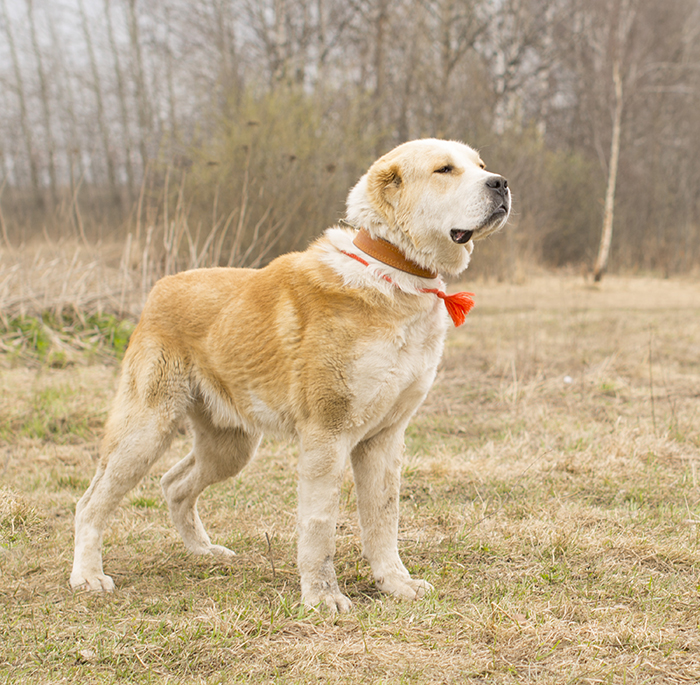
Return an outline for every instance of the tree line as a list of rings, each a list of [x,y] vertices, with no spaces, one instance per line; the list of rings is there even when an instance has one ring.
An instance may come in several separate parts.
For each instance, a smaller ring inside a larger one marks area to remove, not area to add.
[[[700,0],[377,0],[65,0],[0,0],[0,215],[5,241],[14,244],[69,225],[86,239],[119,238],[178,211],[190,221],[190,241],[205,241],[213,225],[232,226],[216,252],[220,260],[267,235],[265,258],[302,245],[342,215],[345,193],[372,160],[403,140],[429,136],[461,139],[479,148],[489,167],[507,176],[514,193],[514,226],[484,250],[499,264],[515,252],[551,266],[582,265],[601,271],[608,265],[599,248],[609,240],[611,268],[688,272],[700,262],[700,31]]]

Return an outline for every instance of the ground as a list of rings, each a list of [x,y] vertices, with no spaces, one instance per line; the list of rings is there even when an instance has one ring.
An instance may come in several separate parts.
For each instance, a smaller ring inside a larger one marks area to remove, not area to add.
[[[700,681],[700,282],[611,277],[594,286],[579,277],[547,276],[516,285],[468,284],[478,304],[463,327],[451,332],[437,382],[408,431],[401,500],[400,550],[410,571],[434,584],[436,591],[415,604],[380,596],[361,557],[354,492],[349,472],[343,487],[336,562],[340,585],[354,603],[354,612],[337,618],[302,608],[295,564],[296,446],[288,442],[264,441],[257,459],[236,479],[210,488],[200,499],[200,510],[214,541],[235,549],[239,556],[232,566],[188,555],[171,523],[159,488],[159,477],[189,450],[185,431],[149,477],[125,499],[106,534],[105,566],[118,585],[113,595],[74,593],[69,589],[74,506],[94,474],[98,440],[119,368],[104,355],[72,359],[60,369],[42,362],[19,367],[17,358],[4,357],[0,393],[0,683],[196,683],[267,682],[296,683],[683,683]]]

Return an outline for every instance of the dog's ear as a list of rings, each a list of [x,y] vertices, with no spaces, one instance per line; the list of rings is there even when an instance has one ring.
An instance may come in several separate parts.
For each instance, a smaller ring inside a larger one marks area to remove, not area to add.
[[[389,162],[380,160],[369,169],[367,180],[367,191],[371,203],[392,219],[402,191],[403,181],[401,170],[398,162],[394,161]]]

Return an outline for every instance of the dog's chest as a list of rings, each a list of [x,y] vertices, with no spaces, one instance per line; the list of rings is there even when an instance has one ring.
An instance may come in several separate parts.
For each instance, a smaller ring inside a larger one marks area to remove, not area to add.
[[[427,317],[420,321],[359,342],[356,347],[347,368],[347,381],[353,400],[353,422],[357,425],[379,425],[411,415],[423,400],[433,382],[444,346],[445,326],[441,320]]]

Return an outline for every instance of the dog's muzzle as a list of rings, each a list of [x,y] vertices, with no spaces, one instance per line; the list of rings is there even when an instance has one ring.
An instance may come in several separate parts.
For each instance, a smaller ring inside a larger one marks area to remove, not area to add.
[[[510,205],[510,193],[507,180],[503,176],[494,175],[486,181],[486,185],[493,194],[494,206],[492,217],[494,219],[509,213]]]

